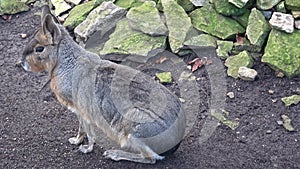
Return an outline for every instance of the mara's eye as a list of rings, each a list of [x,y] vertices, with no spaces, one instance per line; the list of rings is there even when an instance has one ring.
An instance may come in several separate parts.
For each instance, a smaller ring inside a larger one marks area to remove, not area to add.
[[[37,47],[36,47],[35,51],[38,52],[43,52],[44,48],[43,46],[39,46]]]

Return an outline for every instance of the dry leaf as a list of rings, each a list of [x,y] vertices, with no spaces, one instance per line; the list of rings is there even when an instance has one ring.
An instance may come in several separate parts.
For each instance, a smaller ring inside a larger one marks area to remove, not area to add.
[[[199,59],[201,58],[196,58],[189,62],[187,63],[189,64],[193,64],[192,68],[192,72],[196,71],[197,70],[203,66],[203,65],[207,65],[212,64],[212,61],[207,59],[207,57],[202,57],[204,58]]]
[[[156,63],[159,64],[160,64],[166,61],[167,60],[169,59],[166,57],[160,57],[157,61],[156,59]]]
[[[12,19],[12,15],[2,15],[1,17],[5,20],[10,21]]]
[[[237,33],[236,35],[236,39],[237,43],[241,44],[245,43],[243,41],[243,37],[238,35]]]

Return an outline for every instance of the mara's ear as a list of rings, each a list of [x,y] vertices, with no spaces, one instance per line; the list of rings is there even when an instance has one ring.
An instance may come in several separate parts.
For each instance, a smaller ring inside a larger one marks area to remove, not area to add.
[[[43,19],[48,15],[51,15],[52,16],[54,21],[57,23],[59,23],[58,19],[52,14],[49,6],[47,5],[46,5],[42,6],[41,22],[42,21],[43,23]]]
[[[43,34],[47,37],[48,41],[52,44],[58,44],[62,37],[61,32],[61,31],[58,24],[55,21],[56,18],[51,15],[53,14],[46,14],[42,19],[42,30]]]
[[[48,5],[44,5],[43,7],[42,5],[42,12],[41,16],[42,22],[43,20],[47,14],[51,14],[51,13],[50,9]]]

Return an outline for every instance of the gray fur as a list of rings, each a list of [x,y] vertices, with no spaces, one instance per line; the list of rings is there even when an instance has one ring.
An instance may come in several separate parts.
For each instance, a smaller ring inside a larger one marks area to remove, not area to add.
[[[96,137],[93,125],[100,129],[112,140],[120,144],[121,148],[126,150],[107,150],[104,154],[105,157],[115,160],[126,160],[144,163],[152,163],[165,157],[158,155],[171,149],[180,143],[184,136],[185,124],[185,116],[180,103],[177,97],[163,86],[155,81],[150,77],[137,70],[108,61],[99,59],[100,57],[85,50],[75,43],[64,28],[56,22],[56,19],[50,14],[47,6],[43,9],[42,26],[38,31],[32,40],[25,49],[23,55],[23,64],[24,69],[36,72],[45,71],[49,72],[51,81],[50,85],[52,90],[62,104],[66,106],[78,116],[79,122],[79,128],[78,135],[69,139],[70,144],[80,144],[86,135],[88,139],[88,145],[81,145],[79,149],[85,153],[92,152]],[[36,46],[44,46],[44,52],[36,52]]]

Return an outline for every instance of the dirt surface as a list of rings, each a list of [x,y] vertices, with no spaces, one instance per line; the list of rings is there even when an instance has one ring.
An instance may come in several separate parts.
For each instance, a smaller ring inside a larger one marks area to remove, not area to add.
[[[259,77],[255,82],[246,82],[229,78],[225,79],[226,92],[234,92],[235,96],[232,100],[226,97],[225,108],[230,113],[228,118],[232,120],[238,120],[239,124],[237,129],[233,130],[223,124],[219,125],[216,129],[211,128],[207,131],[213,131],[206,140],[201,141],[203,128],[211,118],[209,111],[209,101],[212,97],[210,76],[206,69],[202,68],[194,73],[197,79],[198,91],[193,91],[199,96],[200,104],[192,128],[187,134],[178,150],[172,155],[154,165],[137,164],[125,161],[116,162],[103,158],[102,154],[106,150],[100,145],[96,144],[93,152],[89,154],[83,154],[77,150],[77,146],[68,143],[68,139],[76,134],[78,122],[76,116],[60,105],[46,83],[49,78],[46,73],[38,74],[28,73],[15,65],[21,57],[22,51],[29,38],[22,39],[19,34],[24,33],[31,35],[39,25],[39,18],[33,14],[37,11],[31,11],[13,16],[10,22],[0,19],[0,112],[0,124],[1,128],[0,143],[0,168],[257,168],[300,168],[300,104],[285,107],[279,98],[293,94],[300,94],[296,89],[300,87],[298,77],[291,80],[284,78],[276,78],[273,71],[268,67],[256,61],[254,68],[258,71]],[[276,122],[281,120],[282,113],[288,115],[292,120],[292,124],[296,131],[289,132]],[[176,85],[169,85],[170,90],[176,90]],[[273,90],[273,94],[267,92]],[[274,104],[273,99],[277,100]]]

